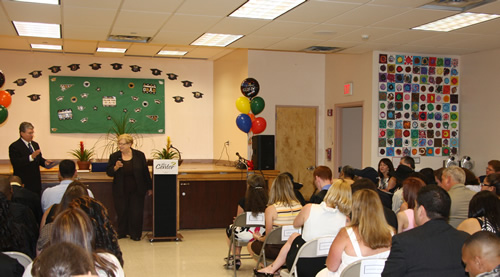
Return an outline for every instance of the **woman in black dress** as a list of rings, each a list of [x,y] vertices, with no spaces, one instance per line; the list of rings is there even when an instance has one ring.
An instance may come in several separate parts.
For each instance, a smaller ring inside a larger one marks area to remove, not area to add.
[[[128,134],[124,134],[119,136],[117,141],[119,150],[110,156],[107,168],[107,175],[113,178],[113,195],[115,208],[118,218],[118,237],[123,238],[129,235],[131,239],[137,241],[141,239],[143,222],[144,200],[145,195],[152,196],[152,183],[150,174],[145,156],[143,152],[131,148],[134,139]]]

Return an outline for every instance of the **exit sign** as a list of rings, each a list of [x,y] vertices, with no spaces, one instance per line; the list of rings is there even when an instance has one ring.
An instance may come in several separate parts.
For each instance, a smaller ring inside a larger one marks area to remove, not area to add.
[[[352,89],[353,83],[351,82],[347,83],[344,86],[344,95],[352,95]]]

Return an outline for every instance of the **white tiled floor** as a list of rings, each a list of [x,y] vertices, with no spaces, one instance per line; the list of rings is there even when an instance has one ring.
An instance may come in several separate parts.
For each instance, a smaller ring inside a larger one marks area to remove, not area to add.
[[[227,254],[228,248],[224,229],[209,229],[205,230],[181,230],[180,232],[185,238],[179,242],[155,242],[151,243],[145,238],[138,242],[127,239],[120,239],[119,243],[122,250],[125,264],[124,270],[127,277],[133,277],[196,276],[233,276],[233,271],[223,268],[224,258]],[[237,276],[246,277],[253,276],[252,271],[256,262],[253,260],[242,260],[242,266],[237,272]],[[245,248],[243,253],[247,253]]]

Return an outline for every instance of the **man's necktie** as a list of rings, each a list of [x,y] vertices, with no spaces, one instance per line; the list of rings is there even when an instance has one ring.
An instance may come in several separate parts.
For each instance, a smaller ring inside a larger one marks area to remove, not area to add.
[[[31,144],[32,143],[28,143],[28,147],[30,152],[30,154],[34,152],[34,150]]]

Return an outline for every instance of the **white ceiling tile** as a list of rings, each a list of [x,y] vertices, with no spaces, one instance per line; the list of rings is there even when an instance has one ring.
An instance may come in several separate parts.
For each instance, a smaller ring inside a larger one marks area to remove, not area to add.
[[[60,6],[56,5],[37,4],[33,3],[22,2],[8,1],[4,1],[2,2],[9,17],[13,21],[22,21],[31,22],[50,23],[61,24],[61,10]]]
[[[218,22],[222,20],[225,17],[217,16],[210,16],[188,15],[184,15],[176,14],[171,16],[165,25],[162,29],[162,31],[190,32],[198,32],[203,33]]]
[[[286,39],[272,45],[268,47],[265,49],[278,50],[297,51],[301,51],[311,46],[316,46],[322,42],[323,41],[313,40],[291,39]]]
[[[418,39],[409,42],[410,45],[427,46],[433,47],[437,47],[449,44],[455,42],[459,41],[463,41],[465,39],[470,39],[471,36],[465,34],[453,33],[431,32],[427,32],[430,36],[426,38]],[[430,35],[433,34],[432,36]]]
[[[320,24],[308,29],[293,36],[291,38],[307,39],[328,40],[354,31],[360,28],[356,26],[338,25],[324,24]]]
[[[451,32],[452,33],[483,34],[496,34],[500,35],[500,18],[499,18],[484,22],[467,27],[456,30]]]
[[[371,26],[376,27],[397,28],[402,29],[408,29],[431,22],[437,20],[456,14],[456,12],[444,11],[439,11],[424,9],[415,9],[407,12],[390,16],[385,19],[378,22],[374,22]]]
[[[378,5],[382,5],[394,7],[407,7],[416,8],[431,2],[431,0],[374,0],[369,4]]]
[[[270,37],[253,35],[249,35],[241,38],[235,42],[231,44],[231,47],[241,48],[256,49],[264,49],[286,38],[282,37]]]
[[[137,44],[132,44],[129,48],[126,53],[126,55],[130,55],[149,56],[153,56],[155,55],[162,49],[163,45],[153,44],[154,45],[146,44],[141,44],[135,43]]]
[[[304,22],[309,22],[322,23],[328,20],[333,17],[344,13],[355,8],[361,5],[358,3],[351,3],[345,2],[341,3],[324,1],[309,1],[304,3],[298,7],[292,10],[277,18],[277,20],[291,21]]]
[[[218,55],[225,52],[227,50],[223,47],[198,47],[188,52],[184,57],[189,58],[204,58],[209,59],[214,56]]]
[[[63,38],[67,39],[84,40],[107,40],[109,34],[109,30],[101,28],[97,26],[72,25],[71,25],[65,24],[62,30]]]
[[[137,11],[124,11],[122,10],[119,14],[114,24],[114,27],[121,28],[158,29],[167,21],[171,14],[169,13],[157,13]]]
[[[124,0],[121,9],[124,10],[136,11],[155,12],[165,12],[172,13],[178,9],[180,5],[184,0],[167,0],[169,1],[161,0]]]
[[[413,42],[419,40],[424,39],[428,39],[433,38],[441,34],[442,33],[416,30],[405,30],[401,31],[397,31],[390,35],[384,36],[383,38],[375,39],[370,39],[370,41],[377,42],[382,42],[387,41],[392,42],[396,44],[405,44]]]
[[[353,31],[349,33],[335,38],[336,39],[343,41],[365,42],[365,40],[363,40],[362,36],[366,35],[370,36],[369,37],[367,41],[378,40],[390,35],[392,35],[395,33],[399,32],[399,30],[380,28],[361,28]]]
[[[0,5],[0,35],[8,35],[13,36],[17,35],[17,34],[14,27],[13,26],[12,22],[8,19],[7,15],[4,10]]]
[[[253,34],[263,36],[274,36],[278,35],[280,37],[286,37],[291,36],[299,32],[303,31],[318,24],[311,23],[295,22],[278,21],[274,21],[269,23],[253,33]]]
[[[467,12],[483,13],[494,14],[500,14],[500,1],[497,1],[490,3],[468,10]]]
[[[177,11],[180,14],[207,15],[218,16],[227,16],[248,0],[245,0],[190,0],[185,0],[184,2]]]
[[[395,14],[409,11],[409,8],[399,7],[376,6],[374,5],[365,5],[349,11],[326,22],[326,23],[331,24],[347,25],[362,26],[368,26],[378,21],[383,20]]]
[[[269,20],[249,19],[241,18],[227,17],[224,18],[215,25],[208,29],[207,32],[214,33],[232,34],[236,34],[245,35],[257,30],[270,22]]]
[[[85,1],[79,0],[65,0],[61,1],[63,6],[65,7],[69,6],[80,7],[94,8],[98,7],[104,9],[115,9],[115,10],[119,8],[122,1],[123,0],[104,0],[106,1],[98,0],[83,0]]]
[[[172,44],[179,45],[188,45],[190,44],[202,35],[202,33],[193,32],[175,31],[161,31],[153,38],[151,42],[154,43]]]
[[[91,8],[83,7],[67,6],[63,6],[63,12],[64,24],[74,25],[78,25],[93,26],[110,29],[110,27],[113,23],[115,16],[116,11],[112,9]]]
[[[150,29],[130,28],[118,28],[116,27],[112,29],[111,34],[112,35],[136,36],[147,37],[152,37],[159,31],[156,29]]]

